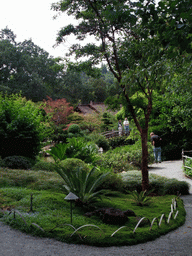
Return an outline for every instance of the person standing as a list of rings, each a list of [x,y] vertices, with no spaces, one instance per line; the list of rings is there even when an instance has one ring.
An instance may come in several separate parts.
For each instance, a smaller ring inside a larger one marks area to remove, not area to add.
[[[122,136],[123,127],[122,126],[121,120],[118,121],[118,126],[119,136]]]
[[[162,139],[157,135],[153,133],[155,132],[151,132],[150,135],[152,144],[154,148],[153,149],[155,161],[157,164],[158,162],[161,163],[161,143]]]
[[[126,117],[123,123],[125,132],[125,135],[129,135],[129,122],[127,118]]]

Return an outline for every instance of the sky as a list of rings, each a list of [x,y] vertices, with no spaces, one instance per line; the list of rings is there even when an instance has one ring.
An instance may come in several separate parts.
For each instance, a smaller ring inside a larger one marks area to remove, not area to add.
[[[63,27],[73,22],[72,18],[61,14],[57,19],[53,19],[54,15],[59,14],[51,9],[51,4],[59,1],[57,0],[34,0],[30,1],[24,0],[0,0],[0,30],[6,27],[12,30],[15,35],[17,36],[16,39],[17,42],[21,42],[31,39],[35,44],[43,49],[48,52],[50,56],[57,57],[63,57],[70,45],[73,43],[69,41],[55,48],[52,47],[56,42],[57,32]]]

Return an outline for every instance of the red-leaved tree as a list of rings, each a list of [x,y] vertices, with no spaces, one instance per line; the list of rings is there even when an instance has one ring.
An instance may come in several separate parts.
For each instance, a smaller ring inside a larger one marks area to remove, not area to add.
[[[52,115],[52,119],[56,125],[62,124],[66,124],[67,120],[67,118],[73,111],[73,107],[69,105],[71,104],[67,102],[65,98],[61,99],[53,100],[51,97],[47,96],[47,100],[44,100],[45,104],[44,109],[46,113],[46,114],[50,114]]]

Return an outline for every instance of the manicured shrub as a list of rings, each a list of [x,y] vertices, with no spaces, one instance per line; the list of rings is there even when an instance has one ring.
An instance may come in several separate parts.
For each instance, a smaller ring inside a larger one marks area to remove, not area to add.
[[[68,131],[70,133],[77,134],[75,133],[80,133],[81,130],[80,129],[79,125],[75,124],[73,124],[69,126]]]
[[[0,155],[0,167],[4,166],[3,165],[3,161]]]
[[[167,194],[176,194],[174,195],[180,194],[185,195],[189,194],[189,186],[187,182],[183,181],[179,181],[175,179],[171,179],[167,181],[166,181],[164,185],[164,193]]]
[[[2,158],[15,155],[19,156],[23,156],[33,158],[39,153],[41,146],[41,141],[48,135],[49,131],[49,126],[43,122],[44,118],[41,111],[39,109],[34,103],[23,98],[17,95],[5,96],[0,95],[0,154]]]
[[[90,168],[89,167],[85,162],[80,159],[74,158],[68,158],[66,159],[61,161],[60,164],[62,168],[63,170],[64,168],[64,170],[69,172],[78,167],[84,168],[83,169],[87,172],[88,172]]]
[[[28,159],[26,157],[20,156],[8,156],[10,157],[5,157],[2,162],[2,166],[5,167],[7,167],[11,169],[26,169],[26,170],[31,168],[32,166],[32,162]]]
[[[170,179],[152,174],[150,175],[149,176],[149,184],[150,188],[149,189],[153,191],[154,194],[159,195],[164,195],[169,194],[176,195],[179,193],[183,195],[189,194],[189,187],[188,183],[183,181],[179,181],[175,179]],[[132,191],[136,190],[137,192],[141,192],[142,189],[141,184],[142,180],[141,171],[128,171],[128,172],[120,174],[124,183],[125,189],[128,191]]]
[[[35,163],[35,165],[31,168],[34,170],[38,171],[42,170],[44,171],[53,172],[55,171],[55,167],[54,163],[50,162],[46,162],[42,160],[41,161],[37,161],[37,163]]]
[[[124,184],[121,176],[117,174],[111,172],[104,180],[102,184],[100,185],[99,189],[105,189],[115,191],[125,192],[125,186]]]
[[[125,190],[130,191],[135,191],[140,192],[142,189],[142,184],[141,186],[142,180],[141,172],[139,171],[129,171],[127,172],[119,174],[123,177],[122,178],[124,184]]]

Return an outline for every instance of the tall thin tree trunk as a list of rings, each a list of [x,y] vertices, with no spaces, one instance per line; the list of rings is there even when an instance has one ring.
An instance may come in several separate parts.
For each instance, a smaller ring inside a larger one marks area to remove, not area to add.
[[[148,167],[148,148],[147,144],[148,134],[148,129],[142,129],[141,133],[142,149],[142,164],[141,168],[142,174],[142,189],[143,191],[148,190],[149,190],[149,184]]]

